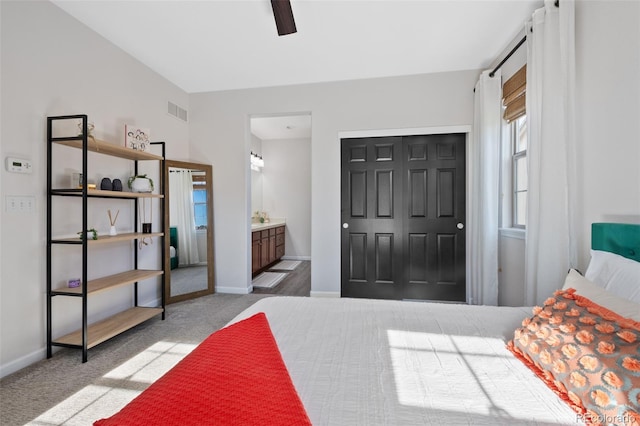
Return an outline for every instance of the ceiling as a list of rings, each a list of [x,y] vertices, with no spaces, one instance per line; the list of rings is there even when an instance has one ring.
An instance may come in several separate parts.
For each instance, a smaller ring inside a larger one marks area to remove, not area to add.
[[[519,32],[534,10],[542,5],[542,0],[339,0],[291,0],[298,33],[278,37],[269,0],[197,0],[193,1],[139,0],[118,1],[100,0],[84,1],[52,0],[56,5],[184,90],[189,93],[275,86],[487,68]]]
[[[295,114],[297,115],[279,116],[251,117],[251,132],[256,136],[262,140],[301,139],[311,139],[311,114]]]

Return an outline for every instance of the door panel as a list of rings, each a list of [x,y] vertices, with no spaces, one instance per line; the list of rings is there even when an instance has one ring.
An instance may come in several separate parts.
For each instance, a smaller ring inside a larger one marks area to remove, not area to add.
[[[349,226],[342,229],[342,297],[353,297],[465,301],[465,231],[456,228],[457,223],[465,223],[465,134],[460,134],[398,137],[342,139],[342,222]]]
[[[350,192],[351,217],[364,218],[366,217],[367,192],[366,177],[366,171],[353,171],[349,173],[350,189],[349,194]]]
[[[394,247],[393,246],[394,234],[375,234],[376,248],[375,247],[376,266],[376,275],[375,279],[377,283],[387,282],[388,283],[392,283],[394,279],[393,268]]]
[[[375,180],[376,184],[375,188],[376,200],[376,218],[393,218],[393,199],[394,195],[393,190],[393,170],[376,170],[375,173],[376,178]]]
[[[366,282],[367,256],[366,244],[367,240],[367,235],[363,233],[351,233],[349,236],[349,265],[350,263],[349,278],[350,281],[357,281]]]
[[[454,203],[455,195],[455,189],[454,185],[455,179],[455,170],[449,169],[439,169],[437,172],[437,200],[438,212],[437,217],[440,218],[453,216],[455,211]]]
[[[416,218],[425,218],[427,215],[427,210],[428,200],[427,196],[428,174],[426,169],[409,170],[409,189],[411,196],[408,201],[409,203],[409,217]]]

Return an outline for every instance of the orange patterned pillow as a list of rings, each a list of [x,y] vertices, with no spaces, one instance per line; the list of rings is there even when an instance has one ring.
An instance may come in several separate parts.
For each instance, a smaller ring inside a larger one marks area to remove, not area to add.
[[[589,424],[602,424],[640,425],[640,323],[620,316],[575,293],[573,289],[555,291],[554,296],[546,300],[543,307],[533,307],[533,317],[523,319],[522,327],[515,330],[514,339],[508,342],[508,348],[541,378]]]

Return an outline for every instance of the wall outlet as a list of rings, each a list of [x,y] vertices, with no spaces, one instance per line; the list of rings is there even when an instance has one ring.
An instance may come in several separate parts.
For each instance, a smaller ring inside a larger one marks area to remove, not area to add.
[[[33,213],[35,210],[35,196],[5,196],[5,212],[22,213]]]

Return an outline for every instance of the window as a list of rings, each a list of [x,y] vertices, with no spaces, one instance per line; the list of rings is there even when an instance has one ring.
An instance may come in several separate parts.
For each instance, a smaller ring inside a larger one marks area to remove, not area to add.
[[[503,98],[504,112],[503,117],[508,126],[503,143],[503,169],[502,174],[504,194],[509,194],[503,200],[502,218],[503,226],[525,229],[526,225],[527,195],[528,185],[527,154],[528,143],[527,138],[526,95],[526,64],[503,84]]]
[[[514,120],[510,123],[511,137],[511,146],[512,186],[513,190],[512,199],[513,210],[512,215],[512,227],[525,228],[526,224],[527,193],[528,185],[527,154],[527,126],[526,115]]]
[[[192,177],[193,183],[193,204],[195,220],[195,225],[197,230],[207,229],[207,198],[206,183],[204,174],[196,174],[194,173]]]

